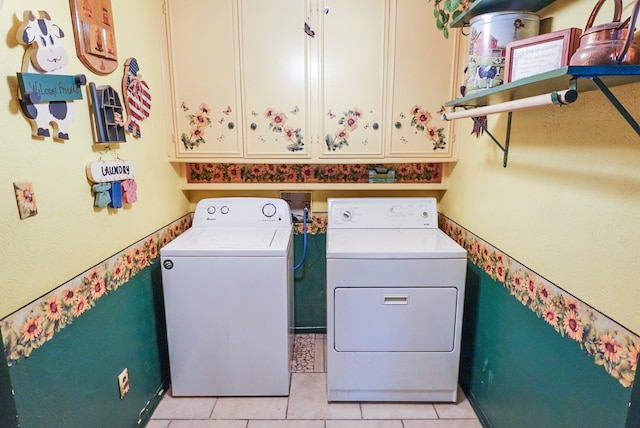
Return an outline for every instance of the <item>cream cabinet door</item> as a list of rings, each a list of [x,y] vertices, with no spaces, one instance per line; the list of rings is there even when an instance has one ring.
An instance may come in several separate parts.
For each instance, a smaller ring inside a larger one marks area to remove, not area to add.
[[[310,114],[308,96],[308,63],[309,59],[308,38],[303,29],[309,4],[303,0],[239,0],[240,12],[242,83],[244,114],[244,136],[246,143],[246,158],[277,160],[306,159],[310,158]]]
[[[320,127],[319,131],[320,145],[320,157],[326,159],[363,160],[380,159],[384,156],[383,144],[386,127],[384,95],[387,58],[387,17],[389,0],[342,0],[328,2],[329,9],[327,14],[320,12],[320,24],[315,36],[321,40],[320,53]]]
[[[390,32],[393,60],[392,74],[389,81],[389,91],[392,100],[391,137],[386,146],[385,158],[429,158],[435,160],[453,157],[452,126],[450,122],[443,121],[438,113],[444,101],[452,98],[451,90],[455,68],[455,38],[458,32],[452,32],[449,39],[445,39],[435,26],[432,6],[423,0],[393,0],[390,27]]]
[[[171,95],[169,99],[174,125],[174,158],[242,158],[244,154],[241,140],[239,71],[238,66],[237,13],[235,0],[165,0],[165,18]]]

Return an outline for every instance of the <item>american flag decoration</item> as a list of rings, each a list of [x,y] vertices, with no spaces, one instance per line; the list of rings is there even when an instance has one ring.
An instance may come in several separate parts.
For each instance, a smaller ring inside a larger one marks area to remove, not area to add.
[[[150,116],[151,102],[151,97],[148,85],[143,79],[139,71],[139,66],[136,59],[132,57],[127,59],[124,65],[125,70],[122,83],[125,106],[128,117],[125,126],[125,130],[137,138],[141,137],[140,122]]]

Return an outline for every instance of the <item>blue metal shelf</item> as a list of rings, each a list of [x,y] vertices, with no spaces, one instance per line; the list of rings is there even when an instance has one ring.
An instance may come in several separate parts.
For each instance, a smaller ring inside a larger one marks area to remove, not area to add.
[[[640,125],[619,101],[609,88],[615,86],[638,82],[640,82],[640,66],[632,65],[607,65],[605,66],[568,66],[477,92],[468,95],[445,103],[446,107],[467,109],[482,106],[491,105],[553,92],[564,89],[573,89],[579,92],[599,89],[640,137]],[[507,166],[512,112],[508,112],[508,119],[506,141],[504,146],[492,135],[480,121],[475,120],[504,153],[503,166]]]
[[[521,79],[488,89],[472,93],[464,97],[446,102],[445,107],[475,107],[495,104],[542,94],[571,87],[572,81],[576,80],[576,88],[580,92],[599,89],[593,79],[598,77],[609,87],[616,86],[640,81],[640,66],[627,66],[567,66],[526,78]]]

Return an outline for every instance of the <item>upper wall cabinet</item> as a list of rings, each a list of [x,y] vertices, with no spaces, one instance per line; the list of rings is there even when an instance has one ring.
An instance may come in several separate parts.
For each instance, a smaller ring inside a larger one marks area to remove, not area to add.
[[[452,88],[457,87],[454,81],[458,67],[456,61],[456,49],[451,42],[444,40],[441,32],[436,29],[432,5],[422,0],[395,0],[389,24],[392,37],[390,41],[393,60],[388,78],[388,85],[389,102],[392,109],[391,116],[386,124],[391,133],[385,156],[389,158],[424,158],[448,160],[455,156],[452,124],[441,119],[442,100],[447,100],[452,94]],[[458,35],[456,31],[450,38],[455,41]]]
[[[165,0],[164,7],[167,41],[166,45],[168,77],[164,100],[169,104],[173,126],[173,143],[169,148],[171,158],[210,158],[221,157],[239,160],[244,157],[244,153],[239,122],[241,113],[239,59],[239,43],[237,31],[238,13],[236,0]]]
[[[385,0],[350,0],[327,2],[330,8],[320,15],[318,27],[320,66],[320,97],[321,115],[320,146],[322,158],[341,159],[350,158],[357,160],[364,158],[381,159],[384,153],[383,141],[386,126],[385,80],[388,61],[391,57],[388,51],[388,33],[386,24],[389,10],[389,2]]]
[[[343,0],[332,2],[321,0],[165,0],[168,81],[167,100],[173,124],[173,140],[169,150],[170,158],[179,161],[195,161],[270,163],[286,162],[307,163],[359,163],[455,161],[453,127],[439,119],[440,101],[452,97],[455,39],[445,40],[435,28],[431,7],[422,0]]]
[[[310,118],[308,75],[309,42],[302,26],[307,12],[304,0],[240,0],[241,68],[242,72],[241,87],[242,93],[243,131],[246,159],[269,159],[273,162],[282,159],[310,159]]]

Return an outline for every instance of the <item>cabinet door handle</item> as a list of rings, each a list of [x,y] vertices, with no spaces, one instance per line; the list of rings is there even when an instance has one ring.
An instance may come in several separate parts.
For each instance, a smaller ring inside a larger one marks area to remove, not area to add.
[[[257,124],[255,123],[251,123],[250,126],[251,130],[253,130],[257,129]]]
[[[374,122],[372,125],[372,128],[375,130],[377,130],[379,127],[378,123]]]
[[[400,129],[402,125],[401,122],[398,121],[397,123],[396,121],[394,125],[396,129]]]
[[[235,125],[233,122],[229,122],[228,124],[228,128],[230,129],[234,129]]]

